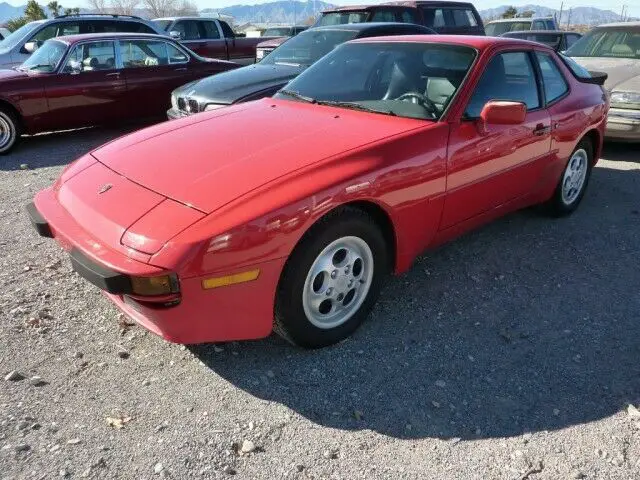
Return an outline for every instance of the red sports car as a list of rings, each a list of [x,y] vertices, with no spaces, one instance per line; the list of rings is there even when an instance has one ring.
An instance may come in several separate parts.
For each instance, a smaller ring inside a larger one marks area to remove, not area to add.
[[[265,337],[274,330],[298,346],[319,347],[335,343],[356,330],[373,306],[387,272],[404,273],[419,253],[508,212],[535,204],[545,204],[554,216],[574,212],[583,197],[592,169],[600,154],[608,106],[601,75],[593,77],[544,45],[512,39],[431,35],[375,38],[344,43],[286,86],[275,97],[224,108],[145,129],[105,145],[71,164],[52,187],[38,193],[27,209],[40,235],[54,237],[69,252],[75,271],[103,290],[118,307],[145,327],[171,341],[185,344]]]
[[[164,116],[170,105],[168,99],[172,90],[185,83],[238,67],[236,63],[202,58],[169,38],[158,35],[111,33],[66,36],[48,40],[19,67],[12,70],[0,70],[0,155],[9,152],[22,133],[30,134],[46,131],[76,128],[121,121],[129,119]]]

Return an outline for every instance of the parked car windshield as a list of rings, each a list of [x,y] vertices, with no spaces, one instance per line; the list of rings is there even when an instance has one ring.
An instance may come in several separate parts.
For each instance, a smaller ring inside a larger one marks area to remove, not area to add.
[[[476,51],[470,47],[432,43],[403,43],[399,42],[373,43],[366,42],[341,45],[301,74],[277,94],[277,98],[333,106],[401,117],[430,120],[438,120],[463,82],[476,57]]]
[[[23,38],[32,32],[41,25],[41,22],[31,22],[24,25],[12,33],[0,42],[0,52],[4,52],[9,50],[16,46]]]
[[[367,11],[345,11],[343,12],[332,12],[323,14],[316,26],[326,26],[356,23],[365,23],[370,13]]]
[[[487,36],[499,36],[507,32],[516,31],[531,30],[531,21],[514,21],[512,22],[503,22],[489,23],[485,25],[485,31]]]
[[[358,34],[356,30],[307,30],[290,39],[274,50],[259,63],[264,64],[311,65],[323,56],[330,52],[338,45],[352,39]]]
[[[630,28],[623,27],[612,29],[596,29],[589,32],[585,35],[566,51],[566,55],[573,57],[604,57],[625,58],[640,59],[640,28]]]
[[[55,71],[67,48],[66,44],[55,40],[45,42],[43,46],[36,50],[19,68],[21,70],[27,70],[45,72],[51,72]]]
[[[280,28],[269,28],[264,31],[262,35],[266,37],[270,36],[279,37],[286,36],[290,36],[291,34],[291,29],[287,27],[284,27]]]

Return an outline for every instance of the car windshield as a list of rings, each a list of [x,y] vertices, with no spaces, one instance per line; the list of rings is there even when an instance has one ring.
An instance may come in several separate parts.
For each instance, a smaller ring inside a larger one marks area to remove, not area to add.
[[[438,120],[463,82],[476,57],[476,50],[466,46],[431,43],[402,42],[368,43],[350,43],[340,46],[313,65],[276,94],[277,98],[365,111],[378,114],[428,120]]]
[[[505,33],[513,31],[531,30],[531,21],[514,21],[512,22],[503,22],[489,23],[485,25],[485,31],[487,36],[499,36]]]
[[[358,32],[353,30],[307,30],[290,39],[274,50],[259,63],[264,64],[280,64],[300,66],[301,65],[310,65],[331,51],[338,45],[354,38]]]
[[[52,40],[44,43],[43,46],[38,49],[19,67],[20,70],[31,71],[37,71],[49,73],[55,71],[67,48],[67,45],[58,41]]]
[[[0,42],[0,52],[8,51],[14,47],[26,36],[32,32],[41,25],[41,22],[31,22],[24,25],[9,35],[4,40]]]
[[[326,26],[366,22],[369,16],[369,11],[345,11],[343,12],[330,12],[323,15],[322,16],[316,26]]]
[[[154,20],[153,23],[157,25],[162,31],[166,31],[173,22],[170,20]]]
[[[271,36],[275,37],[290,36],[291,34],[291,29],[287,27],[283,27],[281,28],[269,28],[264,31],[262,35],[266,37]]]
[[[628,28],[623,27],[612,29],[596,29],[589,32],[585,35],[566,51],[567,55],[573,57],[602,57],[623,58],[640,59],[640,28]]]

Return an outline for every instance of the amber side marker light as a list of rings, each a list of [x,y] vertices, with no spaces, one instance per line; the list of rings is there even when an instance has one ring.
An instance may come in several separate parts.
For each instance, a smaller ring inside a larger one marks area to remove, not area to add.
[[[175,275],[164,275],[166,276],[148,277],[131,277],[132,294],[144,296],[149,296],[166,295],[179,292],[180,290],[177,278]]]
[[[211,289],[252,281],[257,279],[260,273],[259,268],[254,270],[248,271],[231,275],[220,277],[210,278],[202,280],[202,287],[205,289]]]

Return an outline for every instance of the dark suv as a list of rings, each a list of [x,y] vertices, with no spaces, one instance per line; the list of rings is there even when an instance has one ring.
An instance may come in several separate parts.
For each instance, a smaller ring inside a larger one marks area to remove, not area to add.
[[[314,26],[327,26],[343,24],[367,22],[392,22],[413,23],[426,26],[441,34],[484,35],[484,27],[481,17],[473,4],[466,2],[440,1],[419,1],[406,1],[392,2],[375,5],[339,7],[323,11]]]
[[[20,65],[38,48],[47,40],[58,36],[95,33],[136,33],[165,34],[157,26],[138,17],[123,15],[79,14],[81,15],[64,15],[51,19],[29,22],[9,35],[0,42],[0,69],[7,69]]]

